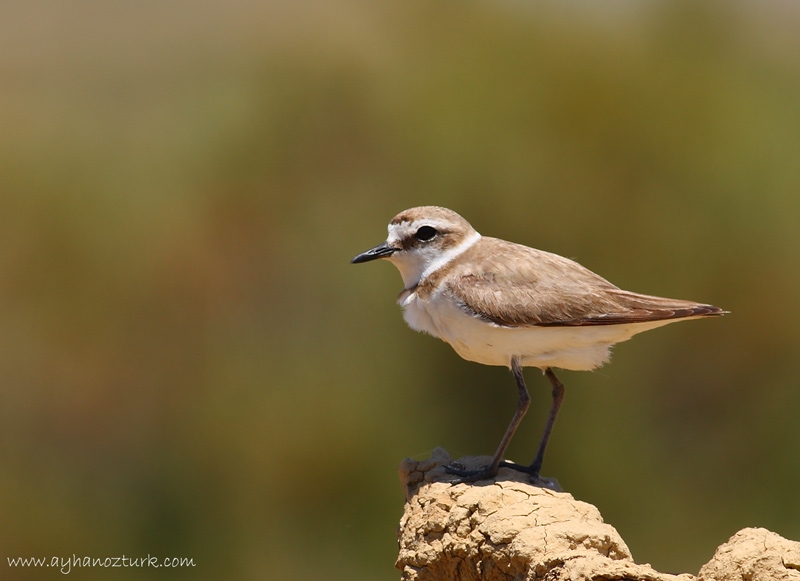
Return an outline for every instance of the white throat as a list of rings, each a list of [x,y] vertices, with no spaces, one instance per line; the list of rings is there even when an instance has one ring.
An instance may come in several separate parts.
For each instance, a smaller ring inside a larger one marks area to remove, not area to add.
[[[391,257],[389,260],[393,262],[400,272],[404,285],[405,289],[411,289],[423,281],[429,276],[466,251],[480,240],[481,236],[478,232],[474,232],[457,245],[446,250],[431,260],[426,264],[415,264],[412,261],[404,260],[397,256]]]

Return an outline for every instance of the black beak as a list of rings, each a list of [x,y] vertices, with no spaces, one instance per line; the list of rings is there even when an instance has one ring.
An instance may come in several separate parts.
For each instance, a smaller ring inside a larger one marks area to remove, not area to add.
[[[387,257],[393,254],[398,249],[396,249],[385,242],[373,248],[354,257],[351,261],[352,264],[361,263]]]

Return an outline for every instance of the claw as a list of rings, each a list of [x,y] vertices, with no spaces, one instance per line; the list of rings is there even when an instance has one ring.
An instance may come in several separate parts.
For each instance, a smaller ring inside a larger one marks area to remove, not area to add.
[[[444,468],[448,474],[459,476],[457,480],[453,481],[454,484],[467,483],[493,478],[496,474],[496,471],[492,471],[489,465],[476,469],[467,469],[459,463],[454,462]]]

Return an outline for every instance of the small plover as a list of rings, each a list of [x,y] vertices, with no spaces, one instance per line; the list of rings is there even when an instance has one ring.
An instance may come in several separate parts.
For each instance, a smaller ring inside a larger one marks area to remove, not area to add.
[[[410,328],[430,334],[449,343],[462,358],[483,364],[510,367],[518,387],[518,407],[489,465],[472,471],[454,463],[446,469],[466,482],[493,477],[501,466],[527,472],[534,481],[538,478],[544,455],[565,391],[552,369],[592,370],[609,361],[611,345],[630,339],[635,334],[677,321],[721,315],[726,312],[712,305],[633,293],[621,289],[572,260],[548,252],[491,237],[483,237],[460,215],[446,208],[429,206],[407,209],[390,220],[387,241],[351,259],[353,264],[386,258],[398,268],[405,286],[398,299]],[[534,460],[527,466],[503,460],[507,448],[531,401],[522,374],[522,367],[539,367],[552,385],[552,406]]]

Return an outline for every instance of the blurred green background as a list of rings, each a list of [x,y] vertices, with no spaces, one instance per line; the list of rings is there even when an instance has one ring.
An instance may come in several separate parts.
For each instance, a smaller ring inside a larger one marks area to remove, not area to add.
[[[0,517],[0,578],[53,579],[57,570],[8,568],[7,556],[187,556],[198,564],[193,570],[73,570],[80,579],[397,579],[395,529],[404,503],[395,470],[403,456],[424,457],[439,444],[455,455],[492,452],[514,408],[516,393],[509,371],[464,362],[444,343],[408,330],[395,303],[401,278],[390,264],[348,265],[350,257],[384,240],[388,219],[407,207],[431,203],[454,208],[481,232],[570,256],[628,290],[710,302],[733,312],[722,319],[673,325],[617,346],[612,364],[594,373],[561,373],[568,394],[544,468],[574,495],[596,505],[625,538],[637,560],[669,572],[696,572],[720,543],[744,526],[762,526],[800,540],[800,388],[800,69],[799,4],[770,1],[526,2],[509,0],[372,2],[363,1],[37,1],[0,3]],[[537,370],[527,371],[534,409],[513,442],[508,457],[529,462],[550,400]]]

